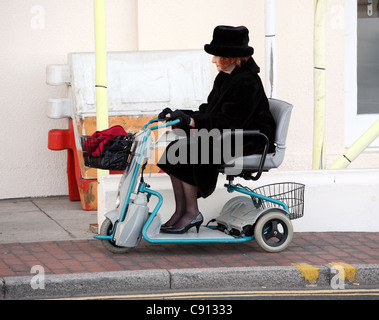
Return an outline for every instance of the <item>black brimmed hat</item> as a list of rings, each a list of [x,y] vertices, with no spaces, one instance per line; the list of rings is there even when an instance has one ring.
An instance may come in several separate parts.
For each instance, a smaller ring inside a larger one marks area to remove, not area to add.
[[[214,30],[212,43],[204,45],[204,50],[208,53],[216,56],[225,57],[245,57],[253,55],[254,51],[252,47],[248,46],[249,40],[249,31],[246,27],[242,26],[238,27],[226,26],[217,26]]]

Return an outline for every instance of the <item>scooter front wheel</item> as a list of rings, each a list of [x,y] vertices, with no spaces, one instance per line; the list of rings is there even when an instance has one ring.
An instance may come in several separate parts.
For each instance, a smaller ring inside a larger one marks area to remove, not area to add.
[[[254,229],[254,235],[257,242],[260,247],[264,250],[268,252],[274,253],[282,251],[287,248],[292,240],[293,234],[293,228],[292,224],[290,220],[284,213],[280,212],[269,212],[258,219]]]
[[[109,251],[113,253],[118,254],[126,253],[132,250],[134,248],[117,246],[114,241],[108,240],[101,240],[105,248]],[[100,235],[108,235],[112,234],[113,226],[112,222],[107,218],[106,218],[102,224],[100,230]]]

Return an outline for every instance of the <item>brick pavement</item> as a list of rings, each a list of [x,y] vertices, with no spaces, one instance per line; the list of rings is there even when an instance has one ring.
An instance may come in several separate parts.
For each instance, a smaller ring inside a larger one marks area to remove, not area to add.
[[[35,265],[43,266],[46,274],[56,274],[100,272],[131,270],[198,268],[274,266],[289,266],[294,263],[307,263],[313,265],[325,265],[332,262],[342,262],[350,264],[379,264],[379,233],[344,233],[330,232],[328,233],[295,233],[292,243],[285,251],[273,254],[262,251],[255,241],[242,244],[173,244],[155,245],[149,244],[144,241],[134,250],[126,254],[118,255],[110,253],[104,248],[99,240],[51,241],[41,242],[0,244],[0,277],[30,275],[31,267]]]

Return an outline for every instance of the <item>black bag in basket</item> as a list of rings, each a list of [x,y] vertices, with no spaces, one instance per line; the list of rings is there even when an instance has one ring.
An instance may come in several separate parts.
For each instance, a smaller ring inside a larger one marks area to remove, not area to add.
[[[132,138],[128,136],[121,126],[116,126],[109,129],[95,132],[91,137],[85,136],[82,137],[82,143],[84,162],[86,166],[100,169],[111,170],[125,170],[132,143]],[[112,136],[112,133],[119,132],[122,131],[122,135]]]

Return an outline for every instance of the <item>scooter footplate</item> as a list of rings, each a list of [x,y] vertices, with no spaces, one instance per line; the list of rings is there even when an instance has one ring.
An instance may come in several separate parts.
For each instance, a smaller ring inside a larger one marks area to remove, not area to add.
[[[252,240],[254,239],[254,236],[250,237],[235,237],[227,234],[219,230],[204,226],[201,226],[198,234],[195,227],[192,228],[185,233],[181,234],[174,234],[164,233],[160,232],[161,220],[158,214],[153,220],[146,230],[143,230],[143,238],[147,241],[151,243],[240,243]]]
[[[187,232],[183,234],[177,234],[159,233],[154,235],[150,237],[144,236],[145,240],[151,243],[239,243],[249,241],[255,238],[251,237],[238,238],[225,234],[224,232],[206,227],[200,227],[198,234],[196,228],[192,228]]]
[[[235,238],[217,230],[211,229],[207,227],[200,227],[199,232],[198,234],[196,228],[193,228],[186,232],[187,233],[179,234],[159,233],[155,235],[154,235],[153,239],[179,239],[177,238],[184,239],[208,239],[229,238]]]

